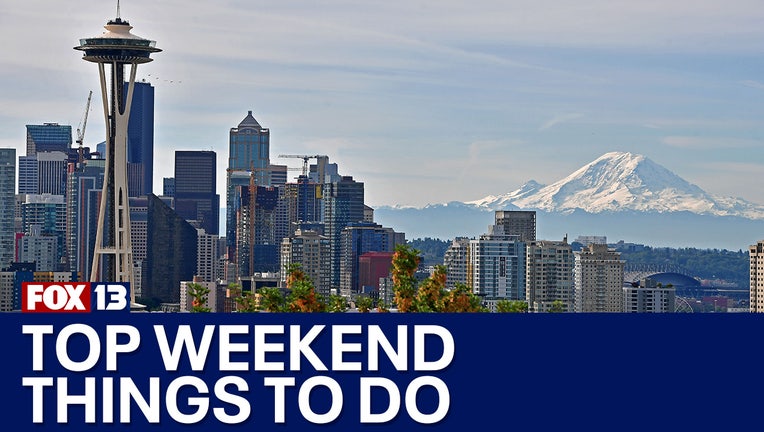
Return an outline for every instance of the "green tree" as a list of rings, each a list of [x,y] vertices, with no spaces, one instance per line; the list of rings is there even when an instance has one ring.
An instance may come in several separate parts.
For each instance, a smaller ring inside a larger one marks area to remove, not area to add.
[[[516,300],[499,300],[496,305],[497,312],[502,313],[528,313],[528,303],[524,301]]]
[[[420,312],[442,312],[444,307],[443,302],[443,298],[446,292],[445,288],[447,272],[446,266],[440,265],[435,268],[434,273],[420,284],[417,290],[415,301],[415,309]]]
[[[566,311],[566,307],[564,303],[560,300],[557,300],[553,301],[550,307],[548,312],[553,313],[561,313]]]
[[[287,310],[290,312],[322,312],[326,311],[326,305],[319,296],[316,295],[314,286],[309,279],[304,279],[293,282],[288,300]]]
[[[348,309],[348,305],[347,300],[345,297],[338,295],[330,295],[328,303],[328,311],[337,313],[346,312]]]
[[[398,245],[393,256],[392,265],[392,273],[394,296],[394,300],[399,312],[483,312],[482,300],[463,284],[457,284],[456,288],[450,291],[446,290],[447,268],[442,265],[436,265],[434,273],[419,284],[414,276],[420,262],[419,251],[408,245]]]
[[[363,313],[367,313],[372,309],[373,305],[373,299],[368,296],[361,296],[356,299],[356,306],[359,312]]]
[[[269,312],[283,312],[286,308],[285,299],[279,288],[273,287],[263,287],[258,290],[257,294],[259,295],[259,309]]]
[[[389,312],[389,308],[386,304],[385,302],[380,299],[377,302],[376,306],[377,312],[382,313],[387,313]]]
[[[200,284],[194,283],[190,283],[186,285],[188,294],[192,299],[192,307],[191,312],[199,313],[202,312],[209,312],[212,310],[204,305],[207,301],[210,289]]]
[[[467,286],[461,283],[456,283],[455,288],[445,293],[443,301],[443,312],[457,313],[476,312],[484,312],[486,311],[482,304],[481,298],[473,293]]]
[[[399,312],[416,312],[416,307],[414,303],[414,298],[416,294],[416,280],[414,276],[420,262],[419,251],[408,245],[400,244],[396,246],[392,261],[392,270],[391,270],[393,282],[394,300],[398,308]]]
[[[316,294],[314,285],[310,278],[303,272],[300,264],[292,263],[287,270],[287,286],[290,290],[289,298],[287,300],[286,310],[290,312],[322,312],[326,310],[327,306],[323,299]]]

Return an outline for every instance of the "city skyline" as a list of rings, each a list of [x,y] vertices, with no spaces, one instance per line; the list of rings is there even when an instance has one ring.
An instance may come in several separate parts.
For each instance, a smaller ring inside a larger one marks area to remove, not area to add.
[[[281,5],[228,2],[163,2],[159,4],[136,0],[121,3],[122,17],[139,25],[136,34],[163,41],[163,62],[145,65],[137,75],[156,86],[156,116],[154,190],[161,190],[162,177],[172,177],[174,150],[210,150],[226,155],[229,131],[250,110],[261,125],[272,130],[271,155],[286,153],[324,154],[365,185],[368,204],[422,205],[453,200],[468,201],[513,190],[529,179],[548,184],[604,152],[619,150],[644,154],[711,193],[764,203],[764,191],[739,179],[759,171],[764,163],[761,123],[764,79],[759,79],[763,64],[757,43],[764,34],[759,24],[764,13],[752,0],[623,4],[598,1],[565,2],[429,2],[367,5],[290,3]],[[16,148],[16,155],[24,155],[24,125],[55,122],[76,128],[97,76],[71,48],[116,12],[112,3],[80,0],[51,6],[35,0],[19,4],[1,0],[6,9],[1,34],[7,40],[20,40],[0,62],[0,147]],[[93,107],[84,143],[92,147],[104,140],[104,127]],[[218,194],[224,194],[225,157],[218,157]],[[27,52],[35,52],[47,62],[33,60]],[[295,163],[274,157],[272,164]]]

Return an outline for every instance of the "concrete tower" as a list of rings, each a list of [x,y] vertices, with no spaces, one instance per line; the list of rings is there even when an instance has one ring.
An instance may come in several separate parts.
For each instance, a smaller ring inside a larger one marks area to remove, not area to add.
[[[155,42],[129,33],[133,26],[119,16],[119,3],[117,3],[117,17],[103,26],[106,30],[102,35],[80,40],[80,46],[73,48],[84,52],[83,60],[98,63],[106,129],[106,163],[92,268],[90,276],[90,281],[132,282],[132,259],[127,182],[127,156],[126,152],[127,130],[137,68],[138,64],[151,62],[150,54],[162,50],[155,48]],[[125,78],[125,68],[129,64],[129,78]],[[135,301],[135,294],[131,291],[131,302]]]

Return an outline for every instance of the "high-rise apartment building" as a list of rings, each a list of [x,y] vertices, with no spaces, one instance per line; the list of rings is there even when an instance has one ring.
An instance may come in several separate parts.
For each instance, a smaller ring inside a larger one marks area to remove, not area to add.
[[[0,312],[10,312],[14,310],[14,285],[16,272],[6,271],[0,268]]]
[[[505,235],[515,235],[519,236],[519,240],[526,243],[536,240],[536,211],[495,211],[495,225],[503,227]]]
[[[764,239],[749,247],[750,273],[750,312],[764,312]]]
[[[364,183],[355,181],[351,176],[343,176],[340,181],[324,184],[322,197],[324,228],[324,233],[330,240],[332,260],[331,265],[331,287],[339,289],[340,281],[341,239],[342,230],[351,223],[363,221],[364,215]]]
[[[588,247],[574,253],[575,259],[574,275],[575,291],[575,312],[623,312],[623,298],[624,266],[625,262],[620,259],[620,252],[608,248],[607,244],[597,243],[589,243]]]
[[[16,153],[15,149],[5,148],[0,148],[0,270],[10,265],[14,259],[15,251],[14,239],[15,237],[15,208],[16,200],[15,196],[16,182]]]
[[[470,239],[465,237],[456,237],[445,253],[444,260],[444,265],[447,269],[446,289],[450,290],[454,289],[457,283],[467,285],[467,275],[468,259]]]
[[[25,282],[33,282],[35,279],[35,273],[36,267],[35,263],[23,263],[15,262],[6,267],[0,269],[0,312],[7,312],[21,310],[21,300],[22,284]]]
[[[638,286],[624,286],[623,312],[630,313],[666,313],[675,312],[676,298],[676,291],[675,287],[669,286],[664,286],[648,278],[640,280]]]
[[[128,193],[132,197],[142,196],[153,192],[153,164],[154,142],[154,87],[148,82],[135,82],[127,132]],[[124,92],[127,92],[128,82],[124,86]]]
[[[574,304],[574,287],[573,278],[574,258],[572,250],[566,239],[562,241],[553,241],[543,240],[530,242],[526,249],[526,299],[530,312],[548,312],[552,311],[573,312]]]
[[[197,229],[197,269],[195,279],[205,282],[215,282],[219,277],[217,269],[218,249],[218,243],[219,235],[206,233],[204,229]]]
[[[220,197],[216,193],[216,153],[212,151],[175,151],[175,173],[174,178],[175,190],[174,194],[176,212],[196,227],[204,229],[206,233],[215,235],[219,234]]]
[[[526,301],[525,290],[525,250],[526,244],[520,240],[520,236],[505,234],[502,225],[494,225],[489,227],[489,232],[469,242],[469,258],[467,270],[467,284],[474,293],[484,298],[489,304],[501,299]]]
[[[56,235],[43,234],[41,225],[32,224],[19,242],[18,251],[19,262],[35,262],[37,271],[53,272],[58,270],[60,265],[59,250],[59,239]]]
[[[22,228],[25,235],[32,235],[34,231],[38,231],[38,236],[53,237],[56,250],[55,257],[52,259],[59,264],[68,260],[68,256],[66,252],[66,231],[67,227],[66,206],[63,195],[53,195],[49,194],[35,195],[26,195],[26,201],[22,205]],[[51,269],[47,268],[38,268],[38,270],[49,271],[58,270],[58,268]],[[47,240],[44,241],[48,244]]]
[[[320,235],[314,231],[308,231],[297,230],[293,236],[284,238],[281,243],[281,269],[280,274],[282,286],[286,283],[287,272],[291,264],[300,264],[301,269],[314,285],[316,293],[327,298],[330,294],[330,244],[328,238]]]

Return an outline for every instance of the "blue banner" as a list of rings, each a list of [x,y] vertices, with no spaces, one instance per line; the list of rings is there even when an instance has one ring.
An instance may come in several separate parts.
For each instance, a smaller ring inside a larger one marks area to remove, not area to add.
[[[9,431],[158,430],[341,430],[461,430],[477,428],[485,430],[738,430],[756,425],[754,417],[760,405],[751,391],[762,386],[764,378],[755,370],[760,358],[757,335],[764,333],[764,322],[756,314],[537,314],[261,313],[215,314],[204,313],[32,314],[0,314],[6,337],[0,381],[6,399],[0,406]]]

